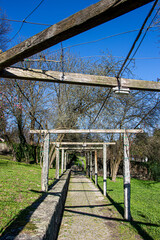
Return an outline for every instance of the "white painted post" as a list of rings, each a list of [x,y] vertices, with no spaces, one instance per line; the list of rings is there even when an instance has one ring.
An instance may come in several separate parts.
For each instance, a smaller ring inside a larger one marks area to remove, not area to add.
[[[49,166],[49,137],[50,137],[49,133],[47,133],[44,138],[44,148],[43,163],[42,171],[41,182],[41,187],[42,191],[47,192],[48,190],[48,182]]]
[[[89,151],[87,154],[87,167],[88,173],[88,177],[90,177],[90,162]]]
[[[59,179],[59,144],[56,144],[56,179]]]
[[[124,187],[124,218],[129,221],[130,221],[131,217],[130,208],[130,170],[129,153],[129,141],[128,137],[126,133],[124,133],[124,153],[123,170]]]
[[[87,174],[87,152],[85,150],[85,155],[86,167],[86,176]]]
[[[61,174],[63,174],[64,170],[64,149],[62,149],[61,156]]]
[[[67,159],[67,151],[65,151],[64,160],[64,171],[66,171]]]
[[[106,144],[103,144],[103,192],[104,196],[106,196],[107,186],[107,149]]]
[[[90,177],[92,180],[92,150],[90,153]]]
[[[95,184],[97,187],[98,183],[98,170],[97,157],[97,151],[95,151]]]

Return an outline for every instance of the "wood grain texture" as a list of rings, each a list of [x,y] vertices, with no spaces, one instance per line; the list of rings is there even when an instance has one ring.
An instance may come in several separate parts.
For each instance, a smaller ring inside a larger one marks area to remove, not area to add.
[[[35,133],[33,134],[40,133],[38,134],[47,133],[52,133],[57,134],[66,133],[70,134],[68,133],[143,133],[143,130],[141,129],[52,129],[48,130],[30,130],[30,133]]]
[[[40,81],[56,83],[68,84],[79,85],[93,86],[106,87],[116,87],[117,85],[117,77],[101,76],[84,74],[76,73],[69,73],[65,72],[63,82],[62,79],[62,74],[61,72],[53,71],[45,71],[38,69],[31,69],[13,68],[9,67],[5,69],[0,71],[0,77],[7,78],[16,79],[27,80]],[[148,81],[143,80],[131,79],[121,78],[121,86],[135,90],[155,91],[159,92],[160,90],[160,82]]]
[[[2,69],[23,60],[23,59],[33,55],[54,45],[65,40],[77,35],[101,24],[111,20],[146,4],[154,0],[102,0],[84,9],[61,21],[57,23],[37,34],[19,44],[8,50],[0,55],[0,69]]]

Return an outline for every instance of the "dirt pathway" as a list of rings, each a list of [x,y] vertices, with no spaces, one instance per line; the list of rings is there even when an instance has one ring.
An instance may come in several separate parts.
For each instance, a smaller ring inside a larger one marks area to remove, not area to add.
[[[83,239],[88,240],[92,239],[109,240],[120,239],[115,228],[115,223],[105,218],[105,216],[110,217],[113,215],[112,211],[110,207],[111,204],[106,200],[98,189],[94,185],[91,180],[87,178],[81,173],[72,173],[71,177],[67,199],[66,201],[64,214],[59,234],[58,240],[68,239],[76,240]]]

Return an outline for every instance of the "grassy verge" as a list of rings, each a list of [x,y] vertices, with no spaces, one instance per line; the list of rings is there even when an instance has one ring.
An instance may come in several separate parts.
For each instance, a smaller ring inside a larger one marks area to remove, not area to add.
[[[78,165],[79,163],[79,166],[82,166],[80,167],[84,166],[84,171],[86,171],[86,161],[85,157],[80,156],[76,156],[76,163],[74,163]]]
[[[148,240],[156,240],[160,239],[160,182],[148,181],[139,180],[135,179],[131,179],[131,213],[133,220],[130,224],[126,222],[120,225],[120,230],[126,234],[127,228],[136,232],[144,239]],[[109,178],[107,181],[107,189],[108,197],[111,202],[119,213],[123,215],[124,204],[123,203],[123,178],[117,178],[116,182],[112,182]],[[103,189],[103,178],[99,176],[98,182],[101,189]],[[128,238],[123,238],[126,239]]]
[[[23,210],[27,208],[29,212],[30,211],[29,207],[42,195],[41,190],[41,168],[36,165],[32,165],[10,161],[10,157],[0,156],[0,233],[3,233],[8,226],[19,216],[20,212],[27,213]],[[50,169],[49,174],[49,184],[54,183],[55,169]],[[20,220],[23,221],[23,219]]]

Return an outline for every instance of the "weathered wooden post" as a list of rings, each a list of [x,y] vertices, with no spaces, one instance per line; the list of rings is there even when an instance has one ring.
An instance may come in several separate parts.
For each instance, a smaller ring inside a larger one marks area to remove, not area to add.
[[[97,151],[95,151],[95,184],[97,187],[98,183],[98,169],[97,156]]]
[[[69,153],[67,152],[66,158],[67,156],[66,160],[68,166],[69,163],[69,156],[68,158]]]
[[[87,152],[85,150],[85,156],[86,166],[85,164],[86,168],[86,176],[87,174]]]
[[[90,177],[90,160],[89,151],[87,154],[87,165],[88,177]]]
[[[67,159],[67,151],[65,151],[64,160],[64,171],[66,171]]]
[[[104,196],[106,196],[107,186],[107,149],[106,144],[103,144],[103,192]]]
[[[92,180],[92,151],[90,151],[90,177]]]
[[[56,146],[56,179],[59,179],[59,143],[57,143]]]
[[[130,170],[129,153],[129,141],[126,131],[124,134],[124,153],[123,170],[124,187],[124,218],[129,221],[130,221],[131,217],[130,208]]]
[[[43,163],[42,172],[41,183],[41,187],[42,191],[47,192],[48,190],[48,182],[49,166],[49,137],[50,137],[49,133],[47,133],[44,138],[44,148]]]
[[[64,170],[64,149],[62,149],[61,158],[61,174],[63,174]]]

